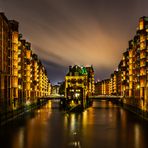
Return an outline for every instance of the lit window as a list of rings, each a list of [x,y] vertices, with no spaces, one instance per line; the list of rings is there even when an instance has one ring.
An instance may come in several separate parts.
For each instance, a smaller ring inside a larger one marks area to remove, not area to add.
[[[21,78],[21,74],[18,74],[18,77]]]
[[[21,50],[18,50],[18,55],[22,54],[21,53]]]
[[[141,31],[144,27],[144,23],[142,19],[139,23],[139,28]]]
[[[18,70],[21,70],[21,66],[18,66]]]

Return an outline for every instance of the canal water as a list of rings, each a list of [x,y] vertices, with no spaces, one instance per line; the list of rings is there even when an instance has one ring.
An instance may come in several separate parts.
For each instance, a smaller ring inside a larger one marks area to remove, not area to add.
[[[53,104],[50,100],[46,105],[39,109],[28,113],[20,118],[14,121],[10,122],[6,125],[0,128],[0,148],[148,148],[148,122],[141,119],[134,114],[115,105],[110,102],[102,101],[94,101],[93,106],[81,113],[67,113],[58,109],[58,106]]]

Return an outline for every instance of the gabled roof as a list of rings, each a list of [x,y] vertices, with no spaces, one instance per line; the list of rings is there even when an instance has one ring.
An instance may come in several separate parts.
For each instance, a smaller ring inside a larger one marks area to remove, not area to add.
[[[69,69],[69,73],[68,71],[67,76],[71,74],[72,75],[74,76],[77,71],[77,73],[78,75],[82,76],[83,75],[87,75],[88,73],[86,67],[82,67],[77,65],[72,66],[74,67],[70,66]]]

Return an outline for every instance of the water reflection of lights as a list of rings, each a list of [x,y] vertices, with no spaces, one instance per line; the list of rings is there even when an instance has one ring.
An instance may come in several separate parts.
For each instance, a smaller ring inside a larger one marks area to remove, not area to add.
[[[70,146],[74,147],[81,148],[81,144],[78,138],[80,136],[77,137],[78,132],[77,134],[77,132],[73,132],[73,135],[72,133],[73,138],[72,142],[69,143]]]
[[[70,124],[71,122],[71,130],[74,131],[75,129],[76,119],[75,118],[75,114],[71,114],[70,116],[71,120]]]
[[[50,109],[52,105],[50,100],[49,102],[48,100],[47,106],[46,104],[46,108]]]
[[[80,141],[72,141],[72,143],[71,141],[69,145],[73,147],[81,148],[81,146]]]
[[[140,133],[139,125],[136,124],[134,127],[135,139],[135,146],[138,148],[139,148],[139,145]]]
[[[86,109],[83,113],[83,125],[86,125],[88,120],[87,119],[87,111]]]
[[[109,114],[109,118],[112,120],[113,120],[112,116],[113,118],[113,114],[110,110]]]
[[[12,148],[19,148],[17,147],[22,148],[24,148],[24,137],[25,139],[24,134],[24,128],[20,128],[18,133],[17,131],[15,134],[14,140],[13,138],[13,143]]]
[[[19,138],[19,144],[20,148],[23,148],[24,144],[24,128],[22,128],[20,129]]]
[[[81,148],[81,146],[80,142],[77,138],[78,132],[79,132],[77,128],[77,123],[75,122],[79,122],[79,116],[76,116],[78,115],[73,113],[71,114],[66,113],[65,116],[64,121],[66,126],[69,125],[70,125],[70,129],[69,127],[70,131],[70,134],[72,139],[71,140],[68,145],[71,147],[74,147]]]
[[[35,121],[39,120],[43,121],[40,123],[44,124],[48,124],[47,123],[52,113],[51,109],[50,111],[51,107],[51,101],[49,101],[44,107],[37,110],[37,115],[39,116],[36,116]]]
[[[83,112],[83,117],[82,121],[83,127],[85,127],[89,124],[93,124],[94,122],[94,109],[92,108],[90,108],[86,110]]]

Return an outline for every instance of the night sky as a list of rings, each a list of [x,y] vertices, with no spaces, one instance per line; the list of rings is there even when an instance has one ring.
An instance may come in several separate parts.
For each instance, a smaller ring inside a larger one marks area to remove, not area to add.
[[[47,70],[50,81],[53,83],[64,80],[64,77],[68,70],[69,65],[79,64],[80,65],[93,65],[95,70],[95,76],[96,80],[101,79],[109,78],[110,74],[116,69],[122,56],[122,54],[128,46],[128,41],[133,38],[136,32],[138,21],[141,16],[148,16],[148,0],[0,0],[0,4],[1,12],[4,12],[8,19],[14,19],[20,22],[20,31],[23,35],[26,40],[32,43],[32,48],[33,52],[38,54],[43,63]]]

